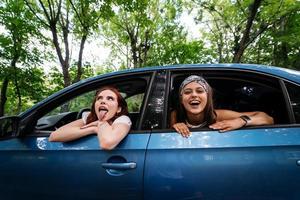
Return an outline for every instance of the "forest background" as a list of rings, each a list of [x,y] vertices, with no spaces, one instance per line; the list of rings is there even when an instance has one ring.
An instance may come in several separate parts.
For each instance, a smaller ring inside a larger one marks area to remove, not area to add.
[[[0,4],[0,116],[18,114],[53,93],[85,78],[112,71],[150,66],[180,64],[203,63],[252,63],[269,65],[300,70],[300,0],[295,0],[2,0]],[[105,51],[95,48],[96,43],[101,44]],[[96,56],[91,58],[91,51]],[[189,22],[185,16],[189,16]],[[100,60],[105,62],[96,62]]]

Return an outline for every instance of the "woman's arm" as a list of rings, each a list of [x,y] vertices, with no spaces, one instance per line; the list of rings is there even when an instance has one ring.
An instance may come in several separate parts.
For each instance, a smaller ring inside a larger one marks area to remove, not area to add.
[[[125,138],[128,133],[130,129],[130,125],[123,123],[118,123],[110,125],[108,122],[101,122],[99,123],[98,124],[98,129],[97,133],[99,141],[99,144],[102,149],[110,150],[114,148]]]
[[[77,119],[79,120],[74,121],[63,126],[57,129],[56,131],[52,132],[49,138],[49,141],[54,142],[66,142],[74,140],[88,135],[96,133],[97,129],[96,130],[97,126],[92,126],[84,128],[81,128],[85,125],[82,119]]]
[[[240,128],[244,126],[263,125],[273,124],[274,122],[273,118],[267,114],[263,112],[258,111],[252,112],[238,112],[230,110],[215,110],[217,114],[217,122],[209,126],[210,128],[220,130],[218,131],[223,132],[233,130]],[[245,121],[241,116],[242,116],[245,115],[249,117],[249,118],[250,119]]]

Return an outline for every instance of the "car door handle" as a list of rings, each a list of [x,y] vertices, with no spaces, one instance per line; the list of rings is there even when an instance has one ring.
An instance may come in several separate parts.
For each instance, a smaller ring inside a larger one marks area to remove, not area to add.
[[[136,163],[132,162],[129,162],[125,163],[102,163],[102,167],[106,169],[122,170],[124,170],[135,169],[136,167]]]

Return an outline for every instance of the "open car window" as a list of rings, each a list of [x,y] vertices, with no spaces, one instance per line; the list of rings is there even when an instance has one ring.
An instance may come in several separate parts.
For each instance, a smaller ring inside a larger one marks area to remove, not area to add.
[[[274,118],[275,124],[290,124],[289,115],[287,108],[287,103],[278,79],[273,77],[269,77],[265,75],[253,73],[246,73],[235,71],[219,71],[184,71],[186,72],[178,71],[174,72],[171,76],[171,80],[169,108],[170,112],[179,106],[178,90],[183,80],[190,75],[194,74],[203,76],[213,89],[213,93],[214,107],[217,109],[227,109],[240,112],[253,111],[261,111],[265,112]]]
[[[60,127],[75,120],[82,118],[82,113],[90,111],[93,99],[96,92],[99,87],[107,85],[112,85],[116,87],[120,92],[125,99],[128,106],[129,116],[132,122],[132,130],[137,130],[140,117],[142,113],[142,106],[145,100],[144,101],[145,94],[148,90],[149,76],[140,77],[128,78],[120,80],[110,80],[109,83],[103,83],[96,88],[92,90],[77,92],[76,93],[80,94],[70,98],[65,98],[65,100],[61,100],[63,103],[53,107],[52,109],[48,108],[50,110],[41,117],[39,117],[35,126],[35,133],[48,133],[55,130]]]

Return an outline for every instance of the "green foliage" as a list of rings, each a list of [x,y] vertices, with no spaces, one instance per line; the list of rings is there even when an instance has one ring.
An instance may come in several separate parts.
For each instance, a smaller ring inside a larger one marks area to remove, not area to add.
[[[295,0],[278,1],[270,0],[264,0],[260,5],[257,13],[250,29],[249,37],[246,37],[244,44],[246,49],[242,58],[241,62],[252,63],[273,64],[284,67],[290,67],[295,66],[295,62],[289,63],[292,60],[297,60],[297,56],[289,56],[294,53],[296,46],[292,47],[290,41],[294,40],[294,36],[299,35],[299,27],[294,19],[299,19],[299,7],[300,2]],[[240,46],[241,39],[244,35],[250,15],[250,9],[255,0],[238,1],[222,0],[204,0],[199,3],[188,3],[189,9],[198,11],[198,15],[196,19],[199,24],[204,23],[207,28],[202,33],[206,42],[210,44],[211,49],[216,53],[215,59],[219,62],[231,62],[237,50]],[[295,28],[293,29],[288,28],[292,23]]]
[[[21,85],[22,106],[20,111],[18,109],[18,100],[16,96],[16,89],[15,85],[11,82],[9,84],[10,87],[8,87],[7,96],[8,99],[6,104],[5,105],[6,114],[9,115],[13,115],[17,114],[21,111],[21,112],[24,111],[43,99],[47,96],[47,92],[45,87],[44,86],[45,77],[42,69],[37,67],[31,67],[33,68],[19,69],[18,70],[16,75],[19,82],[20,87]]]
[[[63,76],[59,68],[55,66],[50,69],[48,77],[47,77],[45,85],[47,89],[47,96],[48,96],[64,88]],[[86,66],[83,66],[83,72],[82,79],[88,78],[94,76],[95,74],[93,70],[92,66],[88,65],[84,65]],[[77,69],[76,62],[75,64],[71,66],[70,71],[71,78],[74,79],[77,75]]]
[[[83,1],[79,0],[69,0],[70,4],[72,5],[72,9],[75,17],[73,18],[74,28],[73,32],[78,36],[87,35],[92,34],[92,31],[97,31],[100,18],[107,20],[112,16],[114,15],[114,13],[111,6],[111,2],[110,1],[88,0]]]
[[[138,94],[131,97],[127,98],[126,99],[127,105],[128,107],[128,111],[131,112],[140,112],[140,110],[144,96],[144,94]]]
[[[186,38],[187,33],[183,29],[183,28],[178,25],[169,26],[163,27],[162,31],[156,36],[154,40],[153,45],[149,53],[149,60],[146,64],[150,66],[155,65],[168,65],[173,64],[194,63],[205,63],[212,62],[210,55],[213,54],[209,50],[205,48],[202,41],[188,41]]]
[[[1,93],[1,95],[6,96],[8,100],[7,102],[0,102],[0,105],[4,105],[4,113],[12,114],[16,114],[27,108],[40,100],[43,95],[42,77],[43,72],[39,68],[33,67],[38,65],[41,61],[43,57],[38,48],[33,45],[36,44],[42,39],[39,29],[40,24],[35,21],[32,14],[29,11],[22,0],[3,1],[0,5],[0,23],[4,30],[0,37],[0,43],[1,71],[0,76],[1,80],[0,84],[3,84],[2,80],[7,79],[8,83],[7,93]]]

